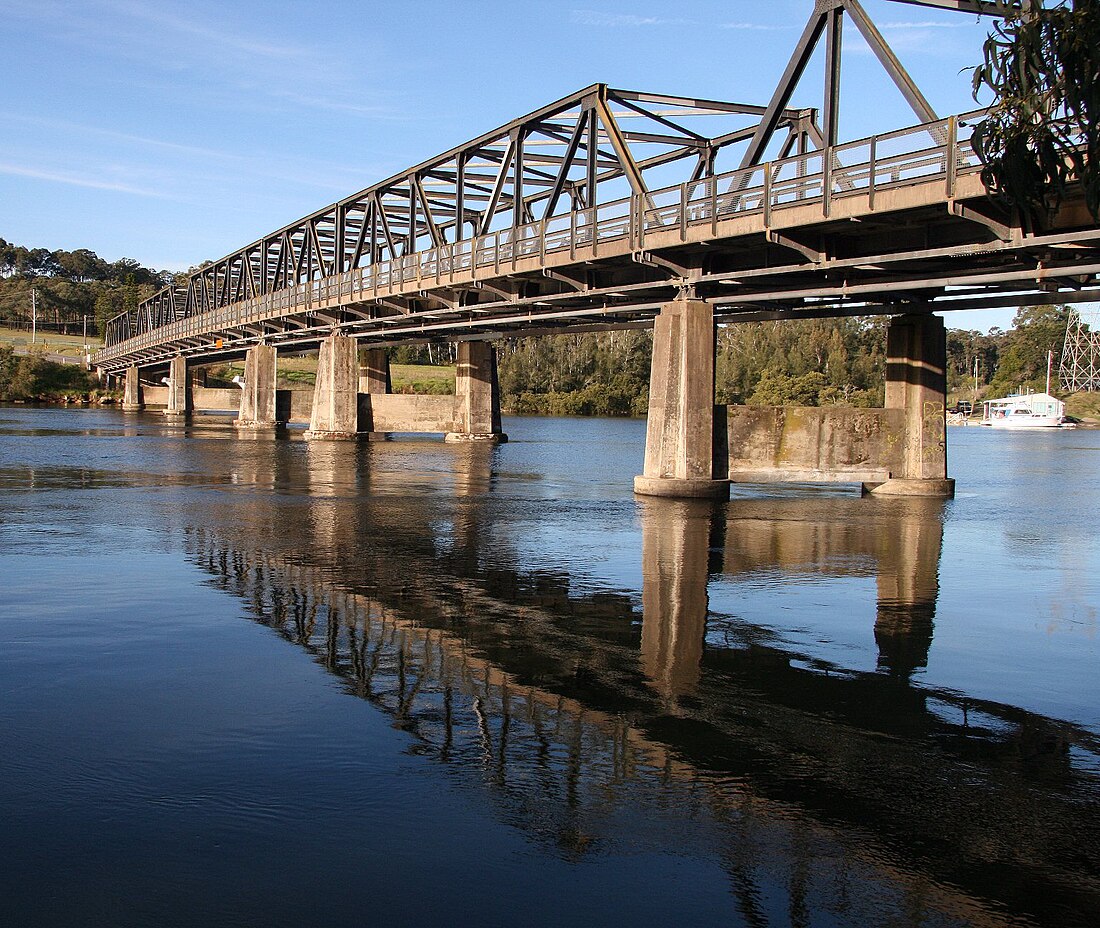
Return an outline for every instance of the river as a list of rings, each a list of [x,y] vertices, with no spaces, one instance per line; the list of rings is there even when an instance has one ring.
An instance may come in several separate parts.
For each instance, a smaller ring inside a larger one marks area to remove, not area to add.
[[[495,449],[413,439],[354,445],[236,437],[226,418],[175,424],[154,413],[3,407],[0,422],[0,924],[16,926],[289,926],[350,924],[476,926],[1094,926],[1100,922],[1100,543],[1097,532],[1100,431],[1015,434],[949,429],[949,470],[959,484],[954,501],[861,498],[853,487],[735,487],[727,504],[633,498],[630,484],[641,463],[645,423],[626,420],[506,419],[511,442]]]

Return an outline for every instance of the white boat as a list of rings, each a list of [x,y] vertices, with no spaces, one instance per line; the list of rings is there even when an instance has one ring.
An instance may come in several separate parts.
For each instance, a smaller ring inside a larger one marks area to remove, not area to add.
[[[1065,404],[1048,393],[1030,393],[1010,396],[1003,398],[984,401],[984,413],[980,425],[1003,429],[1023,429],[1056,428],[1064,427]]]

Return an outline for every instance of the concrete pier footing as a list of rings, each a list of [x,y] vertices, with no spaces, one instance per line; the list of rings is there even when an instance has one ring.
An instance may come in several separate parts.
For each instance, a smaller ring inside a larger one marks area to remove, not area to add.
[[[360,373],[355,340],[343,334],[337,334],[323,340],[320,347],[310,425],[305,434],[306,440],[354,440],[359,439],[358,400]]]
[[[500,400],[495,347],[487,341],[459,342],[456,382],[457,423],[461,429],[446,434],[445,440],[449,442],[477,441],[499,443],[507,441],[507,436],[502,432],[500,409]]]
[[[193,411],[193,394],[186,359],[182,357],[176,357],[171,360],[168,382],[167,399],[167,405],[164,411],[164,416],[187,416]]]
[[[729,494],[729,476],[716,467],[715,442],[715,326],[712,307],[706,301],[679,300],[663,305],[654,325],[653,350],[644,472],[634,480],[634,492],[641,495],[700,498],[726,498]]]
[[[240,405],[238,418],[234,420],[234,426],[241,430],[254,432],[275,431],[286,424],[278,420],[276,412],[276,383],[277,355],[275,346],[261,344],[249,349],[246,355],[245,374],[241,389]]]
[[[138,366],[130,366],[126,371],[124,383],[124,392],[122,406],[123,411],[141,411],[144,407],[142,389]]]

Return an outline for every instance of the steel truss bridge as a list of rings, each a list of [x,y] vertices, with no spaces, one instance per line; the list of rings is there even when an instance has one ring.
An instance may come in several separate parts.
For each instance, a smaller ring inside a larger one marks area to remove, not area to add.
[[[770,102],[752,105],[591,86],[333,204],[198,269],[108,324],[106,345],[93,362],[109,373],[184,357],[236,356],[258,343],[307,349],[337,331],[352,335],[366,346],[648,326],[661,305],[684,294],[710,301],[722,322],[998,307],[1100,298],[1100,230],[1078,201],[1070,199],[1047,228],[1031,228],[987,199],[970,137],[980,113],[939,118],[857,0],[818,0]],[[838,141],[842,25],[846,17],[855,25],[917,115],[917,125],[845,144]],[[792,109],[791,99],[815,50],[825,41],[824,106]],[[1020,4],[979,0],[895,0],[1001,16]]]

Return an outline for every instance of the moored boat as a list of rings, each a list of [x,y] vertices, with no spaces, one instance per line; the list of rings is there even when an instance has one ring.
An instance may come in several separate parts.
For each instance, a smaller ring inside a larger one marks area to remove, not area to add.
[[[1048,393],[1030,393],[1014,395],[1002,398],[983,401],[984,413],[980,425],[1003,429],[1021,429],[1060,428],[1065,425],[1065,404]]]

